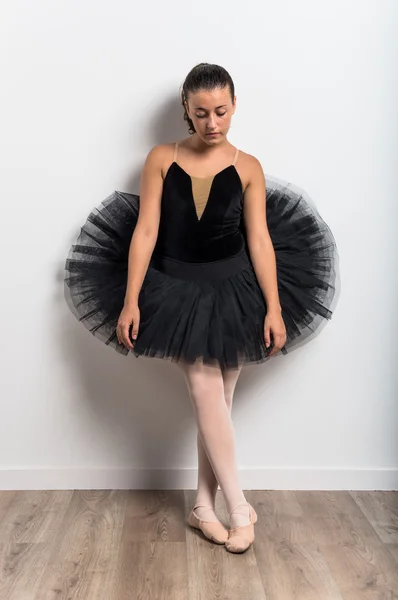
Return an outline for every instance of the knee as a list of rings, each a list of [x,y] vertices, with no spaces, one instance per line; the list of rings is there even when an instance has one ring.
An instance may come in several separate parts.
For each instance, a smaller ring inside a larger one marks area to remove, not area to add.
[[[196,409],[200,411],[204,411],[214,406],[215,402],[223,399],[222,387],[216,385],[214,381],[213,382],[207,381],[202,378],[198,378],[196,381],[194,377],[190,384],[190,395]]]
[[[231,410],[233,401],[233,391],[223,389],[222,385],[217,386],[216,382],[208,380],[205,378],[200,377],[196,378],[195,377],[191,379],[189,388],[191,398],[195,405],[199,409],[206,409],[209,405],[213,405],[219,399],[223,398],[228,409]]]

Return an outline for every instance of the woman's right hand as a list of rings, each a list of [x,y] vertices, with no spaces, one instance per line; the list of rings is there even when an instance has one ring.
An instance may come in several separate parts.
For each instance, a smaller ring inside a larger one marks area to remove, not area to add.
[[[129,333],[130,327],[132,324],[132,330],[131,335],[134,341],[138,334],[140,319],[140,311],[137,303],[132,305],[124,305],[123,309],[119,317],[116,329],[116,332],[119,343],[124,345],[127,349],[133,350],[134,348],[133,344],[131,341]]]

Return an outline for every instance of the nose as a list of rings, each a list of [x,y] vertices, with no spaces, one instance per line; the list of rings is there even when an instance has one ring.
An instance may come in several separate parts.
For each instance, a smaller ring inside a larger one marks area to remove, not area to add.
[[[215,117],[210,116],[207,124],[207,128],[209,131],[209,132],[215,129],[216,126]]]

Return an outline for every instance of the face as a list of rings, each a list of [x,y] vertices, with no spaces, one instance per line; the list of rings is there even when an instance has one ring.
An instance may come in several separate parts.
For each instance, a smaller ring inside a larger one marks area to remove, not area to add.
[[[223,88],[216,88],[210,91],[202,89],[194,93],[189,93],[188,101],[185,105],[188,114],[194,125],[197,135],[207,144],[213,145],[221,142],[225,137],[230,127],[232,115],[234,114],[236,107],[236,95],[234,98],[234,103],[232,103],[229,87]],[[213,133],[217,135],[210,135]]]

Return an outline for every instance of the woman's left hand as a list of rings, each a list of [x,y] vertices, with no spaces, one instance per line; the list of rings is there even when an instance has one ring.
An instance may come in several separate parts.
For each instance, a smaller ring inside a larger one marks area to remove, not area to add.
[[[267,348],[270,346],[271,340],[271,332],[273,339],[273,347],[267,356],[272,356],[281,350],[285,344],[286,340],[286,330],[284,322],[280,311],[269,311],[266,315],[264,325],[264,337]]]

